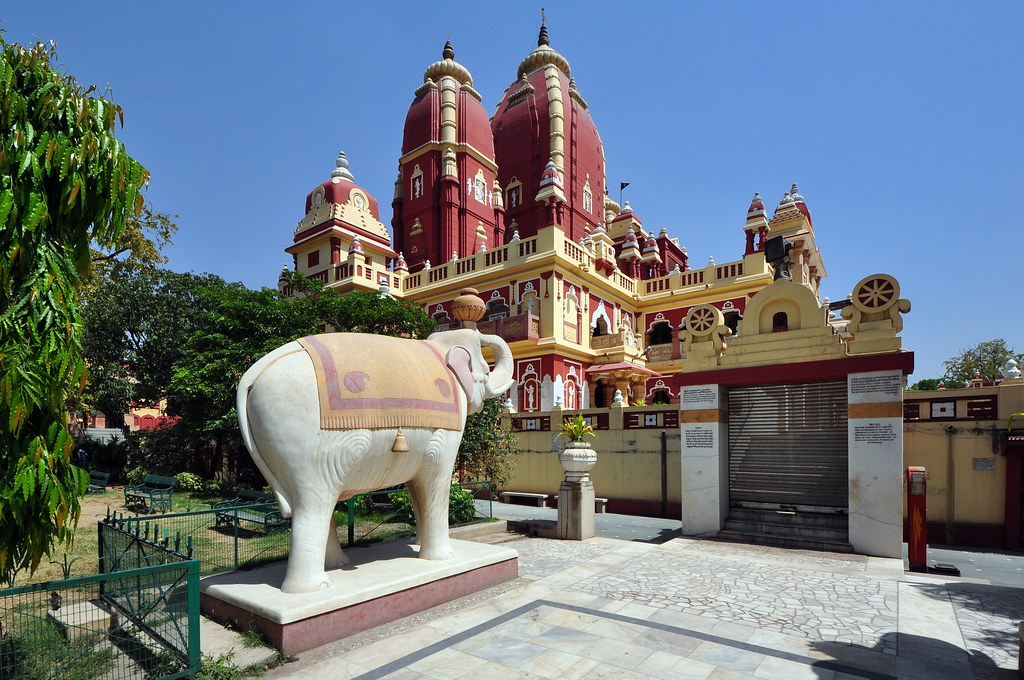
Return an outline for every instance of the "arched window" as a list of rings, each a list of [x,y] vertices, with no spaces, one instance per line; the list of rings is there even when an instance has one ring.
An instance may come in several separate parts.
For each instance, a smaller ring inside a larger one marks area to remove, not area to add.
[[[784,312],[778,312],[773,315],[772,322],[772,333],[788,331],[788,315]]]
[[[670,324],[667,322],[658,322],[651,326],[648,335],[648,345],[654,345],[672,343],[672,330]]]

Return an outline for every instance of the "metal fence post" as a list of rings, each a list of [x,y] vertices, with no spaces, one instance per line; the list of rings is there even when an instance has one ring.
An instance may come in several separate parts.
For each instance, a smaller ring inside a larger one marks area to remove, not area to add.
[[[189,628],[188,645],[189,669],[192,674],[198,672],[201,662],[200,615],[200,590],[199,586],[200,566],[199,560],[191,560],[187,563],[188,571],[187,575],[188,587],[188,624]]]

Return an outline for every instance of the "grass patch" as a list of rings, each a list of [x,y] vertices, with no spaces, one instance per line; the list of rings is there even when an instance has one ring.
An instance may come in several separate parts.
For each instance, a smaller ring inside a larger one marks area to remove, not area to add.
[[[0,647],[0,678],[7,680],[25,680],[41,678],[51,678],[55,680],[90,680],[106,673],[114,666],[116,655],[112,648],[99,646],[103,638],[100,633],[78,634],[66,640],[49,621],[40,620],[34,625],[8,634]]]

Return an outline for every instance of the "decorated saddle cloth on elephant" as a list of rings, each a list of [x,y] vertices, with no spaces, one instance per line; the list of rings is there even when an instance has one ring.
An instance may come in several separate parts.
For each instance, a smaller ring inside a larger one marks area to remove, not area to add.
[[[372,429],[410,427],[453,430],[462,430],[459,383],[448,366],[440,348],[428,342],[368,334],[334,333],[299,338],[299,342],[311,358],[316,374],[322,429]]]

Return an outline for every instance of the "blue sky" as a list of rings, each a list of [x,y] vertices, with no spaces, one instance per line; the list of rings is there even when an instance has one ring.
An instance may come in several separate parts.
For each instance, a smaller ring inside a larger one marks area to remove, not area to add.
[[[760,191],[770,210],[795,181],[809,204],[828,273],[822,291],[833,300],[845,297],[862,277],[879,272],[895,275],[913,306],[905,325],[903,346],[916,352],[915,380],[942,374],[941,362],[964,348],[998,336],[1024,350],[1019,192],[1024,185],[1023,3],[657,3],[646,5],[607,2],[559,3],[545,0],[552,46],[566,56],[603,139],[610,187],[629,181],[624,197],[649,229],[665,227],[688,248],[693,266],[741,258],[745,212],[754,191]],[[437,60],[449,31],[458,61],[469,69],[491,112],[524,56],[535,46],[540,5],[473,3],[119,3],[14,2],[0,9],[7,41],[56,40],[62,63],[82,82],[108,85],[125,112],[124,143],[153,174],[147,198],[155,209],[180,216],[169,268],[210,272],[251,287],[274,286],[308,191],[328,177],[338,150],[345,150],[357,181],[378,198],[387,224],[404,118],[426,66]]]

